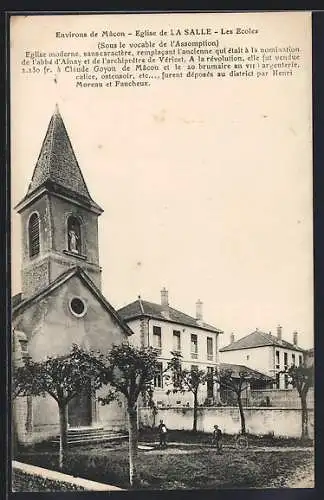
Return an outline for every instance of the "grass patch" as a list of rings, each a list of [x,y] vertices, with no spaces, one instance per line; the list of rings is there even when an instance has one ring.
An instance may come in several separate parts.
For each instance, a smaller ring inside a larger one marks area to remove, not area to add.
[[[310,450],[280,452],[272,451],[238,451],[230,448],[226,449],[222,455],[217,455],[214,449],[198,445],[189,446],[171,446],[167,450],[139,451],[138,458],[138,470],[141,480],[141,489],[195,489],[258,488],[271,487],[274,483],[277,487],[284,486],[283,479],[293,474],[297,467],[312,464],[313,454]],[[96,481],[115,485],[125,488],[129,488],[128,479],[128,447],[126,442],[112,446],[111,444],[86,446],[71,448],[68,453],[64,472]],[[21,451],[16,460],[52,469],[58,470],[57,451],[49,450],[34,450]]]

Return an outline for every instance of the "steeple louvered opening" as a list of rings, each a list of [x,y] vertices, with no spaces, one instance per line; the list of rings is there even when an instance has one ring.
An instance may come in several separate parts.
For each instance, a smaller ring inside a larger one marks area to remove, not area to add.
[[[39,221],[39,217],[37,213],[33,213],[30,218],[29,223],[28,229],[29,241],[29,255],[30,257],[34,257],[39,254],[40,250],[40,238]]]

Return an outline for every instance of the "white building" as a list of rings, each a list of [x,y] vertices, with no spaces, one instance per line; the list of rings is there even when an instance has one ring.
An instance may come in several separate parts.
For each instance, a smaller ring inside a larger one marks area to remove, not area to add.
[[[230,344],[220,349],[220,362],[231,363],[244,365],[268,375],[276,379],[275,388],[284,389],[290,388],[287,375],[279,373],[293,365],[301,365],[304,361],[304,349],[298,346],[298,336],[297,331],[293,333],[292,343],[282,339],[282,327],[279,325],[277,329],[277,336],[257,330],[235,341],[233,333]]]
[[[188,393],[184,395],[174,394],[167,394],[168,387],[163,379],[162,374],[172,356],[171,351],[179,352],[182,356],[182,367],[188,369],[195,367],[202,370],[214,370],[219,360],[219,336],[223,331],[204,322],[202,311],[202,303],[199,299],[196,304],[196,317],[192,317],[169,306],[167,289],[162,289],[161,294],[161,304],[152,303],[140,298],[118,310],[119,316],[124,320],[134,333],[130,340],[134,345],[152,346],[159,350],[159,370],[154,381],[155,388],[154,399],[158,405],[168,404],[172,405],[181,404],[185,401],[191,403],[191,397]],[[217,397],[215,388],[211,383],[201,388],[199,396],[199,403],[203,403],[206,399],[213,400]]]

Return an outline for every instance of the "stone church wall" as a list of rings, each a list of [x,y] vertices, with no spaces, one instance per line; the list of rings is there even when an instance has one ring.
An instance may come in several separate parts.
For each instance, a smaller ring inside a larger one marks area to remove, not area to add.
[[[81,254],[85,256],[88,262],[94,264],[99,265],[98,243],[98,228],[97,215],[92,213],[77,205],[72,205],[71,202],[52,196],[51,199],[51,209],[53,225],[53,232],[52,237],[53,243],[53,250],[56,251],[61,252],[67,248],[67,218],[71,215],[78,217],[81,223],[81,237],[82,241],[81,250]]]
[[[75,276],[38,302],[33,304],[14,319],[13,326],[25,332],[29,340],[28,347],[29,353],[34,360],[41,360],[48,355],[60,355],[68,352],[73,343],[96,350],[108,351],[112,345],[121,343],[124,339],[128,338],[120,326],[86,286],[82,282],[79,277]],[[57,406],[54,400],[49,398],[33,398],[32,416],[33,420],[33,440],[40,440],[50,436],[55,436],[58,432],[58,415]],[[97,417],[99,422],[92,422],[111,426],[111,428],[124,428],[124,419],[125,415],[123,407],[114,404],[104,407],[98,405]],[[76,296],[82,298],[86,305],[86,314],[82,317],[76,317],[71,313],[69,305],[71,299]],[[25,442],[27,437],[21,433],[21,437]],[[16,416],[16,420],[19,421],[19,412]],[[25,425],[25,420],[18,425]]]
[[[49,270],[48,259],[42,260],[36,264],[35,261],[32,266],[27,267],[23,269],[22,274],[22,281],[24,284],[23,288],[23,292],[24,298],[28,297],[33,294],[44,288],[49,282]]]

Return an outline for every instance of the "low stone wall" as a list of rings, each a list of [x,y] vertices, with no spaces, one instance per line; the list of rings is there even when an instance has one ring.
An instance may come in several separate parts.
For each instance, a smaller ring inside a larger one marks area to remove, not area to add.
[[[251,407],[244,410],[247,432],[257,435],[265,435],[273,432],[274,436],[299,438],[301,434],[301,410],[297,408]],[[229,434],[237,434],[240,430],[240,417],[238,407],[199,407],[198,411],[197,430],[204,432],[212,432],[213,426],[217,423],[224,433]],[[152,410],[147,408],[140,408],[140,425],[151,427],[158,424],[159,420],[163,419],[169,430],[191,430],[193,423],[193,408],[172,408],[164,409],[160,408],[154,418]],[[314,410],[308,410],[310,424],[309,427],[310,437],[313,438],[314,432]]]
[[[54,471],[19,462],[13,461],[12,466],[12,490],[15,492],[22,492],[33,491],[37,492],[46,491],[117,491],[122,489],[117,487],[80,478],[75,477]]]

